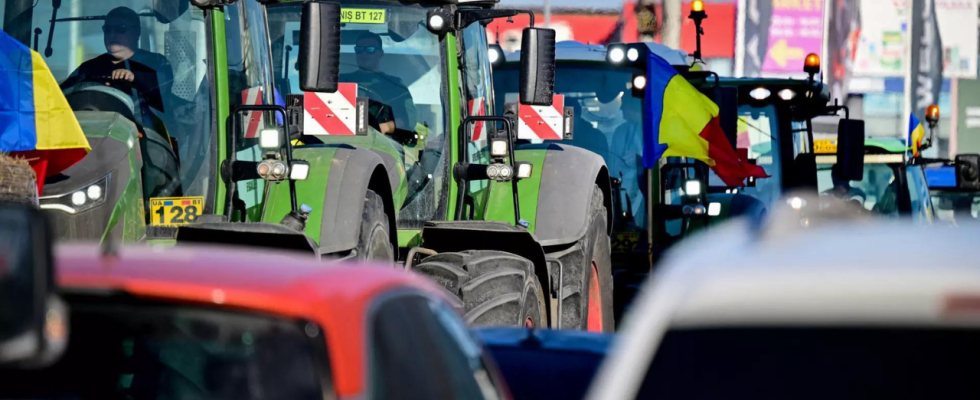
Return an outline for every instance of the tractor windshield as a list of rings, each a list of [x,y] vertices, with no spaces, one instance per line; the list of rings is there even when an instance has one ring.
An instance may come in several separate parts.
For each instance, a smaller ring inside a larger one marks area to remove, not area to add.
[[[403,164],[408,178],[407,192],[399,216],[399,227],[420,227],[423,222],[437,217],[448,196],[449,166],[447,106],[447,95],[442,43],[439,37],[427,30],[425,25],[427,9],[417,4],[410,5],[389,1],[344,1],[342,9],[340,72],[340,95],[356,84],[356,96],[369,99],[369,133],[366,138],[332,128],[304,126],[304,134],[312,136],[325,145],[350,144],[371,148],[388,154]],[[301,9],[300,1],[270,6],[268,10],[276,85],[285,96],[300,94],[298,65]]]
[[[328,375],[317,375],[317,356],[325,356],[323,347],[313,345],[298,322],[208,309],[167,306],[147,303],[133,304],[112,304],[88,300],[71,302],[71,331],[65,354],[55,364],[38,369],[2,370],[3,383],[0,387],[0,397],[11,399],[260,399],[272,398],[322,399],[321,381]]]
[[[816,156],[818,187],[821,196],[832,196],[853,202],[876,215],[895,217],[910,215],[916,220],[932,221],[933,209],[928,187],[921,167],[912,165],[906,166],[902,153],[865,154],[863,179],[859,181],[850,181],[837,178],[836,155],[820,155]]]
[[[41,54],[66,96],[93,148],[97,149],[102,139],[111,137],[131,145],[136,137],[119,121],[128,120],[135,124],[142,152],[144,197],[201,196],[206,194],[213,166],[211,134],[213,124],[211,84],[208,79],[208,29],[203,10],[190,6],[189,0],[158,1],[154,0],[47,1],[3,0],[0,12],[6,33]]]
[[[565,105],[574,108],[575,118],[573,140],[562,142],[590,150],[602,156],[608,167],[612,178],[619,180],[621,209],[631,208],[626,214],[629,225],[643,230],[646,224],[644,187],[646,182],[642,160],[643,142],[642,99],[632,96],[632,77],[636,69],[598,64],[569,64],[565,63],[556,68],[555,93],[565,96]],[[518,102],[519,66],[515,64],[494,71],[494,82],[497,98],[497,115],[502,115],[504,104]]]

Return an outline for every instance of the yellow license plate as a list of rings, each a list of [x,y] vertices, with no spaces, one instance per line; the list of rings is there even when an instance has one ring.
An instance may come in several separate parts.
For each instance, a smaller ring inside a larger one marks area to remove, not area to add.
[[[837,140],[832,140],[826,139],[824,140],[815,140],[814,145],[815,153],[820,154],[837,153]]]
[[[384,24],[386,21],[386,9],[365,9],[343,8],[341,11],[341,23],[377,24]]]
[[[174,227],[194,222],[203,211],[204,205],[204,197],[167,197],[163,198],[150,198],[151,225],[158,226],[167,226]]]
[[[636,232],[630,232],[626,233],[615,233],[611,241],[612,252],[617,253],[631,252],[635,250],[640,243],[640,233]]]

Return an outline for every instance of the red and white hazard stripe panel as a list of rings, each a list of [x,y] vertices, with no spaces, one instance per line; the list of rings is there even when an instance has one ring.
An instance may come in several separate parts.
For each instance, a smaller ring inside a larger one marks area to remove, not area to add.
[[[485,100],[482,96],[468,101],[469,116],[486,116]],[[469,126],[471,141],[475,142],[486,136],[486,130],[485,121],[477,121]]]
[[[263,125],[264,112],[254,111],[244,113],[244,138],[256,138],[260,129]],[[242,105],[263,105],[263,91],[261,87],[254,87],[242,91]]]
[[[336,93],[326,93],[304,92],[304,135],[355,135],[356,127],[357,83],[339,83]]]
[[[518,109],[518,138],[522,139],[557,140],[563,139],[564,125],[564,95],[555,95],[552,106],[532,106],[521,104]]]

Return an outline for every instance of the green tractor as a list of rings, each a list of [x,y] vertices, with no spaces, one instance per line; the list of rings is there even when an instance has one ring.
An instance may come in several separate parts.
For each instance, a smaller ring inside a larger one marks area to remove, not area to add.
[[[493,92],[485,24],[496,18],[511,17],[521,10],[494,10],[495,1],[450,1],[431,3],[376,1],[341,1],[337,7],[289,1],[267,7],[276,85],[288,104],[286,129],[300,134],[288,157],[307,161],[310,178],[295,183],[295,191],[280,182],[269,185],[259,220],[266,224],[224,225],[234,231],[248,225],[257,231],[296,215],[294,203],[327,205],[299,217],[306,220],[303,238],[319,245],[319,254],[345,256],[367,244],[368,249],[383,247],[374,237],[390,237],[393,250],[405,268],[427,275],[460,298],[469,323],[612,330],[613,326],[609,241],[611,201],[608,173],[603,160],[592,153],[558,143],[530,148],[515,146],[515,120],[493,113]],[[520,56],[525,67],[521,104],[552,107],[554,30],[527,28],[524,33],[525,52]],[[321,109],[357,104],[348,114],[356,129],[337,127]],[[311,14],[319,15],[320,25],[308,20]],[[318,42],[314,52],[307,43]]]
[[[241,0],[41,2],[5,0],[4,31],[44,54],[93,147],[92,153],[62,175],[47,179],[40,205],[52,217],[62,240],[89,240],[235,244],[307,251],[318,257],[399,260],[407,268],[427,274],[459,296],[471,323],[510,324],[612,330],[609,225],[612,207],[607,169],[599,156],[559,144],[524,150],[511,145],[511,119],[494,115],[485,22],[519,12],[493,9],[494,1],[343,1],[339,3]],[[553,30],[526,30],[528,73],[523,100],[530,105],[550,105]]]

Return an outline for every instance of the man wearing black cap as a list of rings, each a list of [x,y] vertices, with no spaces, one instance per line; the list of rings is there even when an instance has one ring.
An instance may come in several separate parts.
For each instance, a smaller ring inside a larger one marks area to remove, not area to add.
[[[139,49],[138,45],[141,32],[140,18],[136,12],[126,7],[119,7],[112,10],[106,15],[103,27],[105,45],[108,52],[81,64],[77,70],[61,85],[64,90],[80,82],[103,81],[108,85],[128,93],[133,89],[139,94],[149,107],[164,112],[170,111],[165,109],[163,96],[170,94],[173,80],[173,71],[167,59],[162,55]]]

